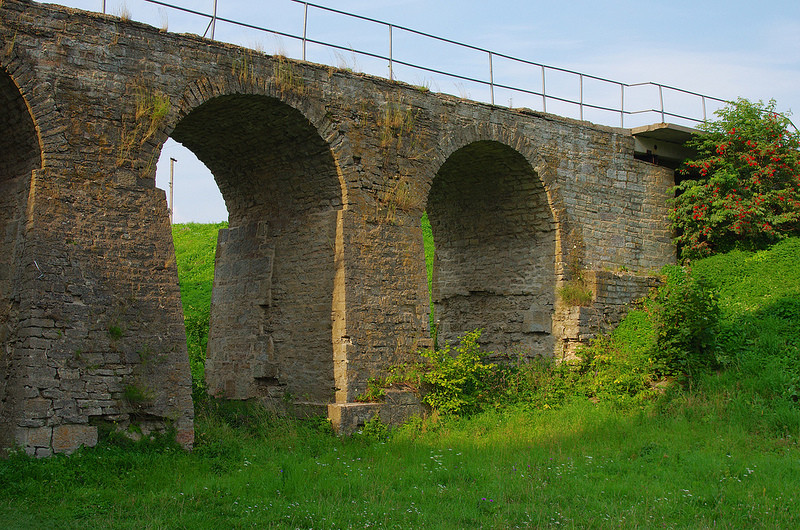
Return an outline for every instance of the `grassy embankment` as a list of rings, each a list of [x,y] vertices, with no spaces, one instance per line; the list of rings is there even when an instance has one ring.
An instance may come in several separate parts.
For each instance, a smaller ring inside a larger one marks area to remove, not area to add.
[[[0,463],[0,527],[233,528],[246,527],[357,528],[669,527],[674,528],[733,527],[796,528],[800,522],[800,407],[800,240],[789,240],[767,252],[730,254],[694,263],[694,272],[716,287],[721,313],[716,370],[698,376],[688,389],[675,384],[666,394],[619,390],[628,381],[642,381],[642,345],[652,341],[646,309],[635,310],[595,358],[596,371],[573,375],[567,383],[554,384],[543,371],[539,387],[529,386],[531,400],[494,407],[466,419],[431,419],[413,422],[388,435],[378,426],[346,440],[333,436],[324,422],[284,420],[257,410],[207,402],[198,408],[196,450],[187,454],[162,441],[135,446],[110,440],[93,449],[39,461],[18,455]],[[182,242],[206,227],[175,227],[182,278],[188,262],[199,272],[207,251],[185,252],[199,258],[183,260]],[[204,283],[182,280],[188,323],[194,298],[188,287]]]

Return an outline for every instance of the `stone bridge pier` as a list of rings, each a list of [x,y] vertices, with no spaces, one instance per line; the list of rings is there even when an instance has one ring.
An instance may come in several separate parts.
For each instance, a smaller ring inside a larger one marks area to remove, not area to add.
[[[154,183],[155,165],[168,136],[188,147],[212,171],[229,211],[229,228],[219,233],[206,370],[209,393],[233,399],[258,399],[308,413],[327,413],[345,429],[359,421],[354,399],[365,390],[368,380],[430,345],[429,299],[420,218],[427,211],[436,243],[433,296],[440,343],[481,327],[487,349],[532,357],[572,355],[575,345],[618,318],[626,302],[646,294],[649,273],[674,259],[665,204],[673,179],[672,171],[634,159],[632,133],[527,110],[502,108],[434,93],[425,89],[329,67],[286,59],[189,35],[178,35],[118,18],[21,0],[3,0],[0,9],[0,446],[21,445],[32,454],[45,455],[95,443],[102,426],[148,432],[170,428],[187,448],[194,441],[191,384],[177,274],[165,195]],[[592,292],[589,306],[571,306],[557,293],[567,284]]]

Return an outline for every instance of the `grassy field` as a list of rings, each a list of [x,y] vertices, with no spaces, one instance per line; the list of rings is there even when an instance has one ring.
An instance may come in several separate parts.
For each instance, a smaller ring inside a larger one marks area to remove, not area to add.
[[[214,260],[219,229],[227,228],[227,222],[214,224],[198,224],[194,223],[173,225],[173,237],[177,263],[189,354],[193,380],[196,394],[204,389],[204,365],[209,325],[209,313],[214,273]]]
[[[135,444],[110,434],[98,447],[39,461],[17,454],[0,461],[0,528],[531,528],[705,528],[718,527],[793,528],[800,526],[800,262],[800,240],[788,240],[767,252],[730,254],[694,263],[693,272],[715,288],[720,314],[715,367],[683,384],[673,383],[665,393],[623,382],[647,380],[648,359],[641,348],[652,338],[646,306],[635,310],[582,371],[568,373],[546,368],[517,397],[467,417],[434,415],[389,432],[377,422],[350,438],[336,438],[324,420],[285,420],[253,405],[198,400],[197,406],[197,443],[193,453],[185,453],[164,439]],[[213,255],[215,228],[191,225],[174,228],[188,328],[192,312],[212,273],[206,264]],[[193,238],[204,250],[181,248]]]

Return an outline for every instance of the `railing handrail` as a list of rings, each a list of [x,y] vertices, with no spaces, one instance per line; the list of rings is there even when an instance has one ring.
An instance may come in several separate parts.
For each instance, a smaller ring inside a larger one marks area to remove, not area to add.
[[[214,5],[214,15],[168,3],[162,0],[144,0],[145,2],[210,19],[205,33],[214,28],[216,21],[297,40],[302,43],[304,61],[306,54],[306,44],[312,44],[389,62],[390,79],[393,79],[393,65],[399,65],[430,73],[490,87],[490,101],[494,104],[494,90],[498,88],[542,98],[542,110],[547,112],[547,101],[555,101],[578,106],[580,110],[580,118],[583,119],[584,108],[599,110],[619,114],[620,126],[624,128],[624,117],[649,113],[659,114],[663,123],[667,117],[681,119],[696,123],[707,121],[706,102],[711,101],[727,104],[731,101],[672,86],[650,81],[630,84],[594,75],[532,61],[432,34],[404,26],[301,0],[290,0],[304,6],[303,36],[217,16],[215,0]],[[412,63],[395,58],[393,52],[392,34],[395,29],[462,48],[487,54],[489,61],[489,80],[482,79]],[[309,7],[347,17],[384,26],[389,29],[389,56],[309,38],[307,32]],[[494,57],[500,58],[541,69],[542,90],[540,91],[503,84],[495,81],[492,63]],[[620,107],[593,104],[583,100],[584,83],[586,79],[614,85],[620,88]],[[546,93],[546,75],[547,71],[563,73],[579,77],[580,100],[576,100]],[[663,95],[664,90],[671,91],[699,98],[702,105],[702,118],[666,111]],[[657,108],[647,108],[636,110],[625,110],[625,89],[649,86],[658,89],[660,102]]]

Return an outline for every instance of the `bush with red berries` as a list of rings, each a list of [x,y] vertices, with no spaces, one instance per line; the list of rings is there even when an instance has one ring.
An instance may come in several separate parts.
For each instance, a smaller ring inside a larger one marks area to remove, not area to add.
[[[676,186],[676,196],[670,216],[682,259],[693,259],[737,249],[762,249],[786,237],[800,235],[800,134],[788,117],[775,111],[775,101],[752,103],[743,98],[716,112],[719,119],[699,126],[703,133],[695,136],[686,144],[697,150],[697,157],[686,161],[678,171],[685,179]]]

